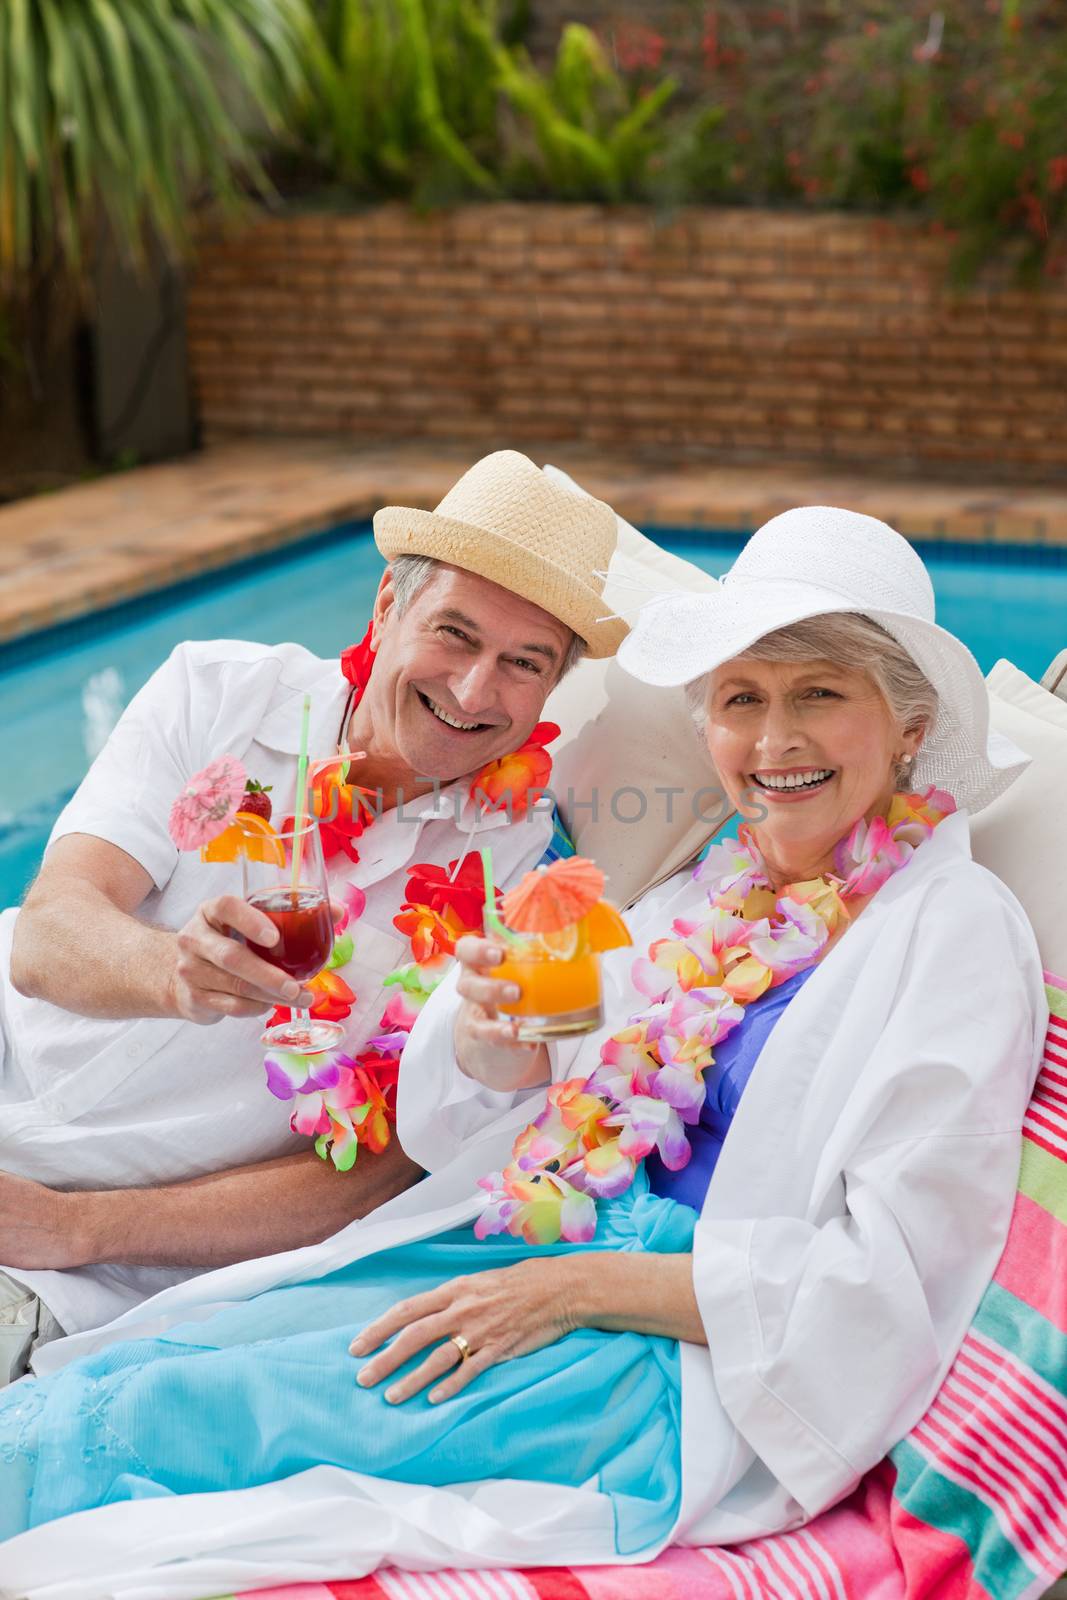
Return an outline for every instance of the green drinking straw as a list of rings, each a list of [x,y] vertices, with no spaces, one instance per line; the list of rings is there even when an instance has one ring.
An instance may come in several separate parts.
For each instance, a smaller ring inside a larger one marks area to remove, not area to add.
[[[292,893],[297,893],[302,852],[303,832],[306,814],[306,787],[311,699],[309,694],[305,694],[303,701],[300,746],[298,761],[292,866]]]
[[[491,851],[490,847],[484,845],[480,850],[482,865],[485,900],[483,921],[486,931],[490,930],[504,942],[514,944],[521,941],[500,919],[496,909],[495,889]]]

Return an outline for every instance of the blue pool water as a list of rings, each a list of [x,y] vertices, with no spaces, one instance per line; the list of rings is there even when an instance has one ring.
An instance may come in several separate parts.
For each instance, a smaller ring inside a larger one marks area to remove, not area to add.
[[[0,905],[16,903],[33,873],[55,815],[75,787],[119,710],[180,640],[237,636],[269,643],[297,640],[325,656],[336,653],[363,633],[382,567],[366,523],[335,528],[278,555],[0,650],[0,747],[6,755],[0,770]],[[1004,655],[1037,678],[1067,641],[1067,551],[920,545],[936,587],[939,621],[967,641],[985,671]],[[731,564],[745,536],[657,529],[656,540],[717,576]]]

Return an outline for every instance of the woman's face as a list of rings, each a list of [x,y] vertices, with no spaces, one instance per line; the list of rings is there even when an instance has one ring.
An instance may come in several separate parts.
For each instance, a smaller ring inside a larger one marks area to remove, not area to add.
[[[885,810],[895,789],[894,768],[902,756],[916,753],[923,730],[903,733],[874,682],[866,673],[819,660],[786,663],[761,661],[741,656],[723,664],[711,676],[707,706],[706,743],[732,804],[750,817],[766,816],[753,822],[758,842],[770,865],[790,877],[817,875],[828,865],[834,847],[859,818]]]

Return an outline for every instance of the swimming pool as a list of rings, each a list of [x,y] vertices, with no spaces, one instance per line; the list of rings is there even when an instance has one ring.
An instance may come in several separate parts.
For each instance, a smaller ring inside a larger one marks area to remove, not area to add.
[[[177,643],[186,639],[234,637],[277,643],[293,639],[328,657],[362,634],[382,569],[367,523],[340,525],[275,555],[0,649],[0,748],[6,753],[0,780],[0,905],[15,904],[32,876],[56,814],[76,786],[120,710]],[[939,622],[965,639],[985,671],[1005,655],[1031,676],[1039,677],[1057,650],[1067,644],[1067,550],[920,543],[937,592]],[[717,576],[730,565],[746,535],[650,529],[655,540]]]

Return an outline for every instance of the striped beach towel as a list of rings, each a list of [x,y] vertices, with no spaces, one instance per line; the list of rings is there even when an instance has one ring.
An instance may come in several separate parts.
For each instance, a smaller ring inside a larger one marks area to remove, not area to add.
[[[414,1574],[385,1569],[367,1577],[247,1592],[240,1600],[1037,1600],[1067,1568],[1067,981],[1048,978],[1050,1021],[1043,1064],[1028,1113],[1017,1201],[1005,1250],[954,1365],[931,1407],[910,1434],[849,1498],[802,1529],[726,1548],[670,1549],[646,1566]]]

